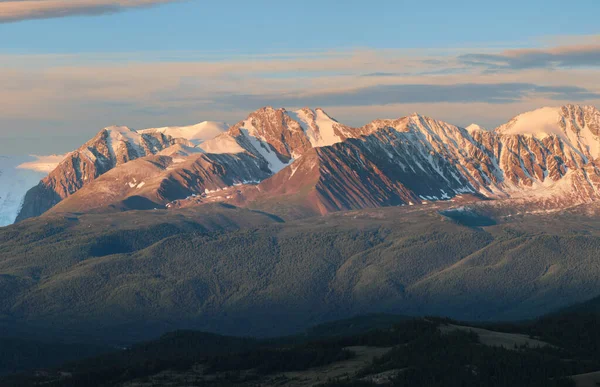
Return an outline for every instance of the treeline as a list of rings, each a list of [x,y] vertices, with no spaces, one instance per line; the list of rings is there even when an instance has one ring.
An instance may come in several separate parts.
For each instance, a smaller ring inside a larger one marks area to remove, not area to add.
[[[574,370],[572,366],[564,363],[558,355],[539,352],[534,349],[523,348],[519,350],[512,350],[481,345],[475,333],[458,331],[442,334],[439,330],[432,333],[416,337],[406,345],[398,346],[373,362],[371,366],[367,367],[360,372],[359,378],[392,370],[397,371],[391,381],[394,386],[446,387],[463,386],[507,387],[512,386],[546,387],[551,386],[573,386],[572,381],[566,377],[572,375]]]

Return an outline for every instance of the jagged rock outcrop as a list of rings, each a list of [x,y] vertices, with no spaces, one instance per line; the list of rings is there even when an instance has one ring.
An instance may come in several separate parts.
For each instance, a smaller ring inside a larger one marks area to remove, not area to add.
[[[113,126],[103,129],[94,137],[77,150],[67,154],[64,160],[46,177],[35,187],[28,191],[16,220],[20,221],[30,217],[38,216],[98,177],[110,170],[131,160],[157,153],[181,140],[176,140],[161,133],[140,134],[130,128]]]
[[[265,161],[247,153],[231,154],[210,154],[196,153],[187,157],[159,155],[153,155],[137,159],[107,172],[49,210],[48,213],[59,212],[102,211],[107,209],[128,210],[135,209],[139,210],[161,208],[175,200],[194,197],[218,190],[222,187],[239,185],[264,179],[271,175]]]
[[[236,124],[226,133],[204,143],[200,147],[209,153],[234,153],[244,150],[266,160],[274,174],[278,172],[291,162],[314,147],[318,147],[332,145],[350,138],[355,138],[368,133],[368,128],[352,128],[339,123],[328,115],[320,108],[313,110],[306,108],[295,111],[291,111],[281,108],[264,107],[250,114],[248,118]]]

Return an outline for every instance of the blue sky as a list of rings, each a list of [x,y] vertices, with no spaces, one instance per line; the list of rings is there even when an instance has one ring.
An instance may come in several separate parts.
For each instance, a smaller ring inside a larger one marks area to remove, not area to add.
[[[85,16],[26,21],[0,25],[0,36],[10,36],[0,42],[0,47],[4,52],[31,53],[127,52],[146,51],[206,51],[210,52],[231,51],[235,53],[262,53],[340,49],[361,47],[378,48],[425,48],[464,47],[470,45],[507,44],[529,46],[540,38],[563,35],[584,35],[597,33],[599,4],[597,0],[497,1],[378,1],[350,0],[345,2],[308,0],[295,2],[268,0],[240,1],[212,1],[192,0],[159,5],[155,7],[93,17]]]
[[[538,106],[568,102],[598,104],[600,89],[600,38],[597,20],[600,2],[595,0],[554,1],[354,1],[312,1],[291,2],[267,0],[243,1],[189,1],[141,0],[157,4],[138,8],[135,0],[121,0],[117,6],[109,0],[40,0],[36,1],[0,1],[0,80],[5,87],[0,92],[0,154],[11,152],[39,153],[50,147],[52,152],[65,152],[80,144],[104,126],[116,123],[138,127],[191,124],[205,119],[234,122],[264,103],[293,107],[321,105],[342,122],[358,126],[378,117],[398,117],[416,110],[463,126],[475,121],[491,128],[521,112]],[[32,144],[34,138],[48,139],[42,145]]]

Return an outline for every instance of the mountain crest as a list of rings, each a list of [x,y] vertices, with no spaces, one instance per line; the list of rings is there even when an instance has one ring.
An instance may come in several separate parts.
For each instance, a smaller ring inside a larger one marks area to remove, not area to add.
[[[514,198],[533,199],[556,206],[600,199],[600,170],[594,161],[600,156],[600,111],[590,106],[565,105],[561,107],[539,109],[516,116],[506,124],[490,132],[473,125],[465,129],[418,113],[393,120],[375,120],[360,128],[343,125],[319,108],[304,108],[293,111],[267,106],[250,113],[248,117],[215,137],[198,145],[171,136],[172,130],[145,130],[138,132],[122,126],[107,127],[79,149],[70,153],[50,175],[27,195],[21,218],[38,215],[109,170],[116,168],[125,174],[113,173],[119,178],[127,176],[127,184],[106,178],[93,188],[117,184],[112,191],[126,196],[143,193],[156,204],[208,191],[227,191],[223,195],[211,194],[210,200],[228,201],[232,197],[247,196],[234,204],[250,203],[257,196],[264,202],[272,200],[287,201],[292,193],[302,208],[317,207],[318,213],[383,205],[414,204],[435,200],[449,200],[458,195],[469,194],[495,199]],[[268,181],[255,188],[237,189],[234,184],[258,183],[269,177]],[[147,158],[133,165],[134,172],[120,166],[138,158]],[[144,177],[134,169],[143,166],[147,173]],[[94,190],[86,188],[86,198],[93,198]],[[161,187],[158,194],[152,191],[157,185]]]

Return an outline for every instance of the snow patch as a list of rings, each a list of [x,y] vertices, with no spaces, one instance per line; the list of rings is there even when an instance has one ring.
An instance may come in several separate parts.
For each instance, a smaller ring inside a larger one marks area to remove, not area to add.
[[[197,147],[208,153],[219,154],[232,153],[232,154],[245,152],[245,149],[241,147],[233,137],[227,133],[225,133],[210,140],[206,141]]]
[[[321,109],[317,109],[313,111],[309,109],[301,109],[293,112],[286,112],[294,121],[298,122],[306,134],[313,147],[318,147],[329,146],[342,141],[342,139],[335,132],[334,125],[339,124]]]
[[[108,134],[107,139],[107,144],[110,152],[115,160],[118,156],[118,150],[123,147],[125,147],[128,143],[130,147],[135,152],[137,156],[141,156],[145,155],[142,144],[142,136],[136,131],[125,126],[112,126],[104,129]]]
[[[530,112],[524,113],[515,117],[508,123],[498,128],[497,131],[503,134],[512,134],[531,135],[537,138],[543,138],[553,134],[564,139],[566,135],[559,125],[561,118],[561,108],[557,107],[545,107]]]
[[[269,144],[264,142],[258,138],[252,135],[250,131],[242,129],[242,132],[250,142],[260,156],[261,156],[267,161],[270,170],[274,173],[276,173],[291,163],[293,159],[288,163],[285,163],[280,160],[276,153]]]
[[[188,140],[194,144],[197,145],[214,138],[225,132],[228,128],[227,124],[223,122],[206,121],[190,126],[178,126],[144,129],[137,132],[143,134],[158,133],[162,133],[170,136],[174,138],[183,138]]]
[[[291,168],[291,173],[289,177],[290,180],[294,175],[298,169],[299,167],[299,165],[292,164],[290,168]]]

